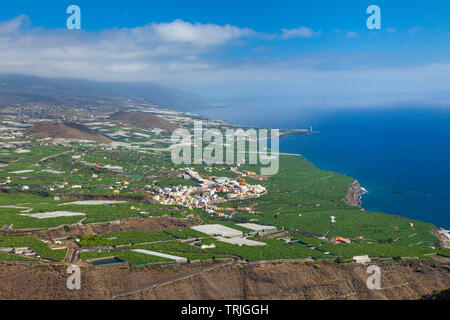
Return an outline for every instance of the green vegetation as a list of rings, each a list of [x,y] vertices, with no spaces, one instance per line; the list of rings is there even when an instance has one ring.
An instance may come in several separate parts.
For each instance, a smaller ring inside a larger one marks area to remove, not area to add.
[[[65,232],[71,231],[70,225],[81,222],[85,224],[112,221],[120,219],[168,216],[180,218],[192,215],[197,223],[219,223],[247,233],[251,230],[236,226],[237,222],[252,221],[284,228],[294,238],[329,253],[327,254],[300,244],[290,244],[274,239],[254,239],[268,243],[263,247],[237,246],[220,242],[192,229],[155,231],[131,231],[111,233],[99,236],[81,236],[80,246],[110,246],[118,248],[142,248],[185,257],[191,261],[234,256],[249,260],[312,258],[316,259],[331,258],[343,262],[356,255],[393,258],[412,257],[428,258],[432,253],[450,257],[450,249],[439,249],[439,241],[431,232],[435,226],[428,223],[378,212],[370,212],[344,203],[344,199],[353,179],[344,175],[317,169],[302,156],[280,156],[279,173],[263,181],[246,176],[246,183],[261,184],[269,191],[261,197],[218,204],[224,208],[233,208],[237,213],[234,219],[216,218],[200,210],[191,210],[177,206],[166,206],[152,203],[152,188],[180,185],[196,186],[194,181],[179,179],[177,169],[185,167],[173,165],[168,152],[150,150],[143,137],[138,135],[132,137],[120,137],[119,141],[142,144],[146,149],[139,152],[121,147],[111,150],[92,145],[72,143],[64,147],[47,145],[32,139],[26,146],[31,152],[25,154],[7,153],[0,154],[0,162],[4,165],[0,171],[0,227],[12,224],[13,230],[26,229],[40,230],[64,225]],[[0,247],[29,247],[46,259],[63,260],[66,250],[52,250],[40,240],[30,237],[0,237]],[[112,252],[118,257],[133,265],[164,261],[158,258],[125,250]],[[230,165],[213,165],[209,170],[203,165],[191,165],[203,176],[237,177],[236,173],[230,171]],[[64,211],[85,213],[80,216],[39,219],[28,216],[33,213]],[[96,199],[123,200],[127,203],[95,205],[80,205],[68,204],[79,199]],[[150,147],[165,148],[167,143],[159,140],[169,137],[133,127],[130,132],[147,135],[159,139]],[[326,235],[327,240],[339,236],[351,239],[351,244],[335,244],[317,237]],[[83,259],[108,256],[113,253],[88,252],[82,254]],[[238,169],[259,172],[260,168],[256,165],[243,165]],[[110,172],[104,165],[121,166],[124,172]],[[177,241],[191,238],[199,238],[198,242],[194,245]],[[212,243],[217,247],[203,250],[197,246]],[[330,225],[330,216],[336,216],[336,223]],[[12,173],[23,170],[34,170],[30,172]],[[18,258],[4,253],[5,258]],[[111,132],[117,132],[120,128],[110,128]],[[55,170],[61,173],[48,172],[44,170]]]
[[[45,243],[35,238],[29,237],[0,237],[0,247],[28,247],[40,255],[42,258],[57,261],[64,260],[66,254],[66,250],[53,250],[48,247]]]
[[[0,193],[0,224],[2,226],[6,224],[13,224],[13,229],[30,228],[49,228],[67,224],[74,224],[85,218],[85,223],[92,223],[110,221],[129,218],[144,217],[162,216],[167,215],[177,217],[181,217],[180,212],[174,208],[157,204],[145,204],[131,201],[126,203],[121,203],[110,205],[62,205],[73,201],[66,200],[62,201],[56,201],[51,197],[47,197],[24,193]],[[26,216],[30,214],[44,212],[53,212],[56,211],[65,211],[72,212],[83,213],[87,216],[76,216],[41,219]],[[2,206],[16,206],[20,208],[6,207],[1,207]],[[119,199],[110,199],[113,200],[121,200]]]
[[[200,238],[205,237],[205,234],[189,228],[182,230],[165,230],[164,233],[165,233],[172,236],[176,238],[184,239],[193,238]]]
[[[201,249],[197,246],[176,241],[133,246],[133,248],[137,248],[163,252],[188,258],[188,254],[196,254],[198,258],[202,257],[210,259],[213,255],[217,257],[222,256],[234,256],[252,261],[272,259],[285,259],[306,258],[310,257],[318,259],[321,258],[331,258],[330,256],[314,250],[298,245],[287,244],[278,240],[270,239],[253,239],[256,240],[266,242],[266,246],[256,247],[252,246],[239,246],[225,243],[218,241],[213,238],[202,240],[198,245],[214,243],[216,247],[208,249]]]
[[[450,255],[450,249],[433,249],[429,247],[418,245],[407,245],[399,243],[367,242],[363,242],[347,244],[344,243],[334,244],[327,241],[323,241],[316,238],[297,235],[293,234],[294,238],[326,251],[331,252],[338,255],[342,258],[351,258],[358,255],[369,255],[369,257],[418,257],[425,258],[428,254],[439,253],[443,255]]]
[[[247,219],[255,219],[262,223],[298,230],[322,236],[328,232],[327,237],[341,236],[351,238],[363,237],[367,239],[382,240],[401,238],[405,244],[422,242],[426,245],[438,243],[438,239],[431,234],[434,225],[402,217],[367,211],[345,204],[343,200],[351,184],[355,180],[340,174],[316,169],[304,157],[290,156],[281,156],[279,173],[262,183],[268,189],[268,193],[259,198],[235,202],[233,206],[243,208],[254,204],[254,215],[238,209],[239,217]],[[335,216],[337,221],[331,229],[330,223],[330,216]],[[257,167],[246,165],[244,169],[256,171]],[[414,228],[410,228],[410,223],[414,223]],[[225,206],[232,206],[228,202]]]
[[[123,232],[108,233],[104,235],[98,236],[85,236],[81,238],[79,244],[83,246],[116,246],[137,244],[141,243],[161,241],[174,240],[174,237],[162,231],[127,231]]]
[[[29,258],[25,257],[17,256],[4,253],[0,253],[0,261],[34,261],[34,259]]]

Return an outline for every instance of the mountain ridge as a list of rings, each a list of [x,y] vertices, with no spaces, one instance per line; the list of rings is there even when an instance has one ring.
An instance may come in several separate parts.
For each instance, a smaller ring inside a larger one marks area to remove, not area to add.
[[[80,124],[67,122],[53,121],[44,121],[37,124],[30,128],[31,132],[36,136],[42,138],[60,138],[69,139],[88,140],[95,141],[101,143],[109,143],[112,141],[104,136]]]
[[[118,110],[132,103],[148,103],[181,111],[186,111],[205,108],[209,107],[209,103],[206,99],[172,88],[153,83],[135,82],[112,82],[84,80],[67,78],[46,78],[34,76],[22,75],[0,74],[0,107],[31,103],[44,103],[56,105],[66,105],[72,107],[87,107],[94,106],[114,110]]]
[[[174,130],[178,128],[177,125],[166,120],[151,113],[146,112],[130,111],[120,111],[111,115],[108,119],[119,121],[127,124],[145,129],[159,128],[165,130]]]

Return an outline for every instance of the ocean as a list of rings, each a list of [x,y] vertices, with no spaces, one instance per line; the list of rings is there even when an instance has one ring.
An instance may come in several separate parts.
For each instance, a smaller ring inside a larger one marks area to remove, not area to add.
[[[237,104],[233,106],[196,111],[212,119],[219,119],[242,125],[250,125],[289,129],[313,127],[314,134],[308,135],[293,135],[280,138],[280,152],[297,153],[302,154],[318,168],[342,173],[357,179],[368,192],[362,197],[363,207],[367,210],[395,214],[432,223],[439,227],[450,228],[450,108],[430,108],[408,107],[359,109],[355,108],[335,110],[319,109],[310,110],[281,105],[276,107],[263,104]]]

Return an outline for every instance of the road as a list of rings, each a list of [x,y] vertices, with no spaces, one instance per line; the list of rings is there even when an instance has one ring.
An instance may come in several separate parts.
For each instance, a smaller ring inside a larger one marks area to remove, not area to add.
[[[72,263],[75,261],[78,250],[79,249],[74,249],[72,253],[71,257],[69,261]]]

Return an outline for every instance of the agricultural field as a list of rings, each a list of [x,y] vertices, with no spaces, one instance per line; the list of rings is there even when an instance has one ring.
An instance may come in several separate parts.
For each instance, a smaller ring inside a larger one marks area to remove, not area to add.
[[[57,261],[64,260],[65,255],[67,250],[53,250],[49,248],[47,244],[35,238],[31,237],[0,237],[0,247],[28,247],[40,255],[41,257],[45,259]]]
[[[158,132],[131,126],[109,124],[98,124],[98,129],[119,145],[113,146],[88,142],[67,141],[53,144],[26,134],[18,147],[11,147],[0,154],[0,227],[11,234],[0,238],[0,247],[26,246],[37,252],[42,258],[57,261],[64,259],[67,250],[52,250],[37,237],[21,236],[26,232],[38,232],[62,226],[87,226],[91,224],[126,220],[130,218],[169,217],[190,219],[194,224],[221,224],[251,235],[250,239],[267,243],[261,247],[239,246],[221,242],[212,237],[188,228],[180,230],[169,228],[159,231],[124,231],[85,236],[71,235],[80,239],[77,244],[81,248],[103,246],[114,248],[112,252],[81,252],[80,259],[85,260],[114,255],[134,265],[169,261],[129,250],[138,248],[151,250],[183,257],[191,261],[232,257],[253,261],[260,260],[305,258],[324,259],[346,258],[367,254],[371,257],[412,257],[427,258],[431,253],[449,257],[449,249],[441,249],[438,238],[432,234],[433,224],[378,212],[370,212],[343,202],[354,179],[341,174],[317,169],[305,157],[280,155],[279,173],[271,177],[245,176],[244,183],[248,185],[261,185],[266,191],[253,198],[215,202],[217,212],[227,214],[233,212],[232,216],[220,217],[200,208],[191,209],[181,205],[165,205],[153,200],[157,190],[178,186],[197,187],[198,183],[180,176],[186,165],[175,165],[168,150],[169,132]],[[249,230],[236,224],[250,222],[274,226],[294,239],[317,248],[313,249],[305,245],[256,236]],[[188,166],[203,177],[211,180],[215,177],[240,178],[233,165],[226,164],[209,166],[192,164]],[[239,167],[240,171],[260,172],[260,166],[244,164]],[[352,244],[331,243],[335,237],[349,238]],[[200,249],[201,244],[215,244],[214,248]],[[23,258],[4,254],[5,259]],[[330,216],[335,216],[336,222],[331,224]],[[186,120],[188,128],[193,123]],[[226,127],[215,126],[222,131]]]
[[[294,238],[302,242],[333,253],[343,258],[350,258],[359,255],[369,255],[369,257],[391,258],[404,257],[415,257],[424,258],[428,257],[432,254],[439,254],[445,256],[450,256],[450,249],[432,248],[419,245],[408,245],[399,243],[379,242],[366,242],[368,241],[348,244],[343,243],[335,244],[315,238],[298,235],[293,235]]]
[[[34,228],[38,229],[56,227],[62,225],[68,225],[77,223],[82,221],[85,224],[112,221],[119,219],[123,219],[137,217],[145,217],[168,216],[181,217],[180,211],[175,208],[171,208],[157,204],[149,204],[131,201],[123,203],[119,203],[98,205],[86,205],[70,204],[74,201],[68,200],[59,200],[55,201],[53,197],[38,196],[25,193],[16,194],[4,193],[0,193],[0,225],[13,224],[13,229],[21,229]],[[85,215],[71,216],[67,216],[52,218],[44,218],[40,219],[30,216],[37,213],[59,212],[60,211],[80,213]],[[111,198],[112,201],[121,199],[115,198]]]
[[[0,261],[35,261],[34,259],[18,256],[13,255],[5,253],[0,253]]]
[[[263,185],[267,187],[268,193],[256,199],[244,200],[226,204],[227,208],[233,206],[237,208],[239,213],[236,217],[248,220],[252,219],[260,223],[297,230],[320,236],[326,235],[330,238],[340,236],[354,239],[360,237],[368,240],[381,241],[388,241],[396,239],[404,244],[419,244],[423,246],[438,246],[439,240],[430,233],[435,227],[431,224],[398,216],[375,212],[369,212],[357,207],[351,206],[343,202],[350,185],[355,180],[340,174],[316,169],[304,157],[286,156],[280,156],[280,173],[264,181]],[[330,222],[330,216],[335,216],[337,222],[331,226]],[[252,207],[255,213],[249,213],[241,208]],[[248,170],[255,170],[255,167],[247,166]]]
[[[113,247],[145,243],[167,241],[172,241],[176,239],[170,235],[170,231],[125,231],[123,232],[109,233],[104,235],[98,236],[86,236],[82,237],[79,243],[82,246],[113,246]],[[180,230],[178,234],[183,234]]]
[[[190,244],[183,243],[175,241],[141,245],[132,246],[129,248],[136,248],[162,252],[185,257],[191,254],[195,254],[199,257],[226,256],[232,256],[253,261],[261,260],[278,259],[313,258],[330,258],[330,256],[314,250],[298,245],[284,243],[278,240],[272,239],[249,239],[267,242],[266,246],[259,247],[239,246],[221,242],[213,238],[209,238],[201,241],[199,245],[204,244],[208,245],[214,243],[215,248],[205,249],[201,249],[197,246]]]

